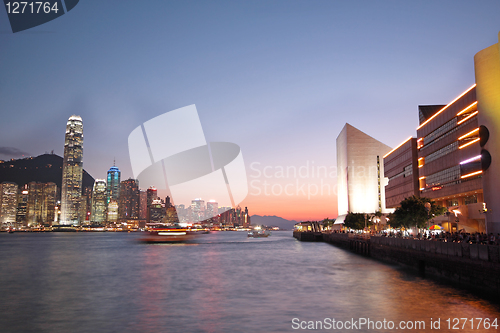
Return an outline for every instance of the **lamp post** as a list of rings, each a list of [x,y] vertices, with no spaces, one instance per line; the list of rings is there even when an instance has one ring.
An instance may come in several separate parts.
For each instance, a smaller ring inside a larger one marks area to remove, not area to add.
[[[430,212],[431,208],[431,204],[430,202],[426,202],[424,205],[425,209],[427,213],[427,223],[429,229],[430,225],[429,227]]]

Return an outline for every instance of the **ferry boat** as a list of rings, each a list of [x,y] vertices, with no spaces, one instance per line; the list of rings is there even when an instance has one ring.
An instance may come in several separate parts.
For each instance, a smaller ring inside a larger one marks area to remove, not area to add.
[[[248,237],[254,238],[269,237],[271,233],[270,232],[266,230],[267,231],[261,230],[256,230],[248,232]]]
[[[149,231],[148,235],[139,240],[146,243],[176,243],[185,242],[194,239],[198,233],[198,232],[185,228],[157,228]]]

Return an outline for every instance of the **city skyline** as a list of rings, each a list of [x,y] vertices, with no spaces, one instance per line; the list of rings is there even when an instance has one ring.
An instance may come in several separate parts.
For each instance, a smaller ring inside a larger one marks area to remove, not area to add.
[[[167,2],[155,3],[156,13],[141,11],[126,3],[117,8],[102,2],[99,12],[91,3],[83,3],[59,19],[12,36],[7,20],[0,20],[0,44],[5,45],[0,52],[0,104],[3,120],[0,130],[0,159],[19,158],[22,154],[36,156],[51,150],[62,156],[61,133],[70,114],[80,114],[86,125],[84,168],[96,178],[104,178],[114,156],[125,180],[132,176],[126,142],[127,135],[138,125],[165,112],[185,105],[196,104],[208,141],[226,141],[239,143],[243,151],[249,184],[249,195],[240,205],[250,207],[255,214],[280,216],[297,220],[331,218],[337,216],[336,177],[312,176],[311,172],[323,167],[329,169],[336,166],[335,137],[346,122],[391,147],[398,146],[418,125],[417,107],[423,104],[446,104],[474,82],[473,55],[496,42],[496,34],[500,30],[495,15],[500,9],[499,2],[452,1],[413,3],[382,2],[378,4],[319,1],[313,4],[301,0],[271,3],[189,2],[180,4]],[[306,177],[297,176],[300,169],[310,172]],[[111,18],[103,12],[115,12]]]

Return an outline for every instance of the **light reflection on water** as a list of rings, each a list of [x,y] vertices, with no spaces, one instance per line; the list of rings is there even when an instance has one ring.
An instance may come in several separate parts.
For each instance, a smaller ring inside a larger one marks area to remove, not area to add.
[[[274,232],[270,238],[250,239],[243,232],[219,232],[201,236],[192,244],[142,244],[135,241],[140,235],[133,233],[95,233],[0,234],[0,325],[2,332],[265,332],[292,331],[292,319],[320,321],[328,317],[343,321],[362,317],[377,320],[407,321],[455,318],[500,318],[499,308],[466,292],[409,274],[397,267],[383,264],[322,243],[301,243],[291,237],[291,232]]]

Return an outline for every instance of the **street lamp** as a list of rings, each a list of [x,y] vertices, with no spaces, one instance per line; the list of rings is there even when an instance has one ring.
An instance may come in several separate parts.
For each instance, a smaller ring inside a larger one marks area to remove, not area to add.
[[[427,213],[427,219],[428,229],[430,226],[429,227],[430,212],[431,208],[431,204],[430,202],[426,202],[424,205],[425,209]]]

